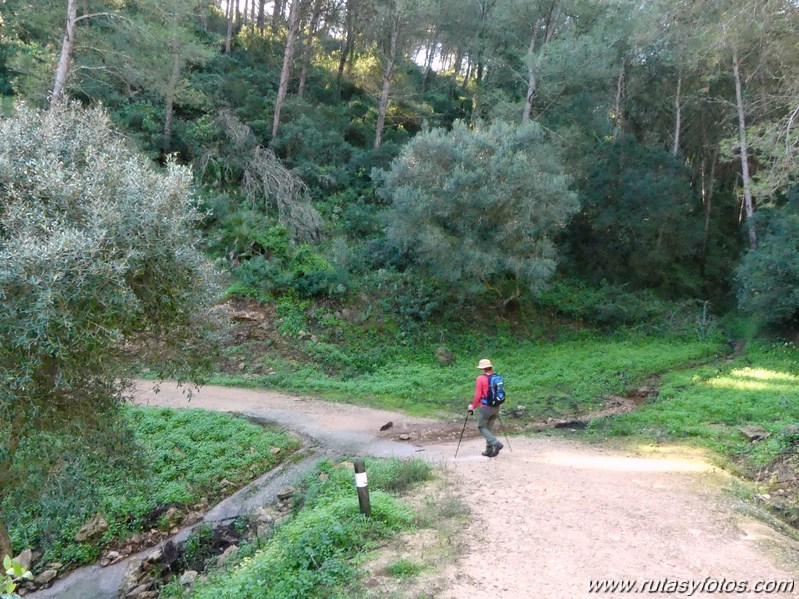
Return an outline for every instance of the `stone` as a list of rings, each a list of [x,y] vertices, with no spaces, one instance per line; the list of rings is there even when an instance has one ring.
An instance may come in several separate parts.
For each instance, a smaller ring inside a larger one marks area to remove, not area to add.
[[[783,434],[786,436],[795,436],[799,435],[799,426],[792,424],[791,425],[787,425],[783,430]]]
[[[120,553],[116,551],[110,551],[106,554],[105,558],[109,560],[110,561],[112,561],[120,557]]]
[[[271,447],[270,449],[270,453],[275,456],[281,453],[281,448],[277,447]]]
[[[272,523],[274,520],[273,516],[261,505],[253,514],[254,520],[259,523]]]
[[[526,409],[524,405],[518,405],[513,407],[510,411],[511,416],[517,418],[522,417],[525,413]]]
[[[174,541],[170,539],[164,543],[161,550],[162,552],[162,563],[169,565],[173,564],[180,556],[180,550]]]
[[[443,346],[437,348],[435,352],[436,357],[438,361],[441,365],[448,365],[455,361],[455,355],[444,347]]]
[[[47,564],[47,569],[61,570],[63,568],[63,564],[59,562],[52,562]]]
[[[198,572],[193,570],[188,570],[183,573],[180,579],[180,584],[185,586],[189,586],[194,584],[198,576]]]
[[[81,527],[74,537],[75,541],[81,543],[98,536],[105,532],[108,528],[108,522],[100,514],[96,514]]]
[[[239,550],[238,546],[234,545],[231,545],[222,553],[218,560],[220,564],[224,564],[235,559],[238,554]]]
[[[150,589],[152,585],[152,581],[148,581],[139,585],[130,591],[126,596],[126,598],[141,598],[142,595]]]
[[[51,582],[57,577],[58,573],[57,570],[49,569],[42,572],[33,579],[34,583],[39,586],[43,586],[47,585]]]
[[[222,479],[219,484],[222,489],[224,489],[232,484],[230,482],[226,479]]]
[[[181,517],[180,510],[175,506],[169,508],[163,517],[167,523],[170,528],[174,526],[180,522]]]
[[[128,595],[128,593],[138,586],[141,575],[140,566],[136,560],[131,560],[128,564],[124,574],[120,581],[119,586],[118,597],[121,599],[125,599]]]
[[[751,442],[755,442],[765,440],[771,435],[766,429],[761,426],[755,425],[751,425],[739,429],[739,433],[745,437]]]
[[[407,441],[411,440],[411,435],[407,433],[403,433],[399,435],[399,440],[403,441]]]
[[[193,526],[203,520],[203,514],[198,512],[191,512],[184,517],[183,522],[184,526]]]
[[[24,549],[14,560],[25,570],[30,570],[33,562],[33,553],[31,549]]]
[[[144,561],[151,564],[156,563],[161,561],[163,557],[163,553],[161,548],[157,548],[149,554]]]
[[[277,498],[282,501],[290,499],[294,495],[295,490],[293,486],[288,486],[283,489],[277,493]]]

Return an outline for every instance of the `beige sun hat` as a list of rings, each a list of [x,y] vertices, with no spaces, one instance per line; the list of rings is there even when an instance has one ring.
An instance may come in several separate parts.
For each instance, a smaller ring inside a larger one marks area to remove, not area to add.
[[[482,369],[493,368],[493,366],[490,360],[488,359],[481,359],[478,364],[477,369]]]

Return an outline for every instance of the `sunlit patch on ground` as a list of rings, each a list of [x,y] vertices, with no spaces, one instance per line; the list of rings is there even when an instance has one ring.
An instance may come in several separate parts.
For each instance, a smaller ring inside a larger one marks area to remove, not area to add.
[[[744,368],[731,371],[728,376],[719,376],[704,383],[713,387],[741,390],[773,391],[796,392],[799,377],[788,373],[761,369]]]

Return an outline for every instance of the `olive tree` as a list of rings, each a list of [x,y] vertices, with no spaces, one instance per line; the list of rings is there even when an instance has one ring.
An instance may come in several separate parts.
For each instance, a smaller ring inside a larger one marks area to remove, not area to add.
[[[5,519],[6,498],[31,479],[30,455],[42,458],[41,469],[57,475],[59,460],[46,464],[47,447],[36,441],[47,437],[55,449],[59,438],[82,441],[117,430],[111,423],[125,394],[132,356],[162,365],[161,374],[194,380],[204,367],[200,357],[211,349],[202,345],[211,330],[209,317],[214,288],[212,274],[202,254],[195,248],[194,227],[201,215],[195,208],[190,192],[191,170],[169,162],[163,170],[136,153],[112,128],[108,117],[100,110],[85,111],[76,106],[60,105],[45,113],[21,105],[12,117],[0,119],[0,367],[3,377],[0,396],[0,555],[13,553]]]
[[[569,188],[570,180],[563,172],[556,146],[548,142],[540,126],[532,122],[516,126],[501,122],[472,130],[458,121],[451,131],[436,129],[417,135],[393,162],[389,171],[374,173],[381,184],[380,193],[392,202],[386,234],[389,240],[406,251],[417,265],[430,276],[442,283],[453,286],[458,294],[467,295],[491,289],[506,301],[518,297],[523,285],[534,291],[543,288],[557,266],[557,250],[553,238],[566,224],[578,207],[576,196]]]

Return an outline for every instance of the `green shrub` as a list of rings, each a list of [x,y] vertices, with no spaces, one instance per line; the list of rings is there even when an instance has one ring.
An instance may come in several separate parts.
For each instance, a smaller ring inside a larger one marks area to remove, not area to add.
[[[230,490],[220,488],[220,481],[226,479],[235,487],[276,466],[281,459],[272,453],[272,447],[281,447],[283,457],[297,446],[297,442],[282,431],[270,430],[234,416],[198,410],[178,410],[131,407],[125,411],[126,422],[135,433],[131,445],[138,448],[139,462],[132,464],[122,460],[109,464],[90,454],[77,458],[68,476],[52,488],[42,488],[42,501],[35,504],[26,503],[23,495],[12,496],[7,502],[12,514],[9,522],[14,540],[19,546],[36,548],[43,551],[43,560],[74,564],[88,563],[96,559],[102,546],[115,543],[158,524],[150,517],[156,508],[175,505],[184,508],[205,498],[212,501]],[[108,531],[99,540],[82,544],[75,543],[73,537],[82,524],[94,513],[101,513],[109,523]]]
[[[351,469],[338,467],[330,462],[320,462],[319,471],[309,475],[304,484],[306,491],[296,516],[277,530],[267,547],[244,559],[232,570],[211,577],[208,583],[199,583],[192,596],[196,599],[218,599],[246,597],[252,599],[335,596],[338,591],[357,580],[358,572],[351,560],[357,555],[374,547],[380,539],[411,526],[413,518],[411,511],[391,495],[380,489],[380,483],[371,479],[376,473],[383,473],[387,482],[391,476],[378,459],[367,464],[370,480],[371,518],[365,518],[360,512]],[[400,473],[404,469],[392,461],[388,469]],[[409,467],[412,471],[419,472],[430,468],[426,465]]]
[[[756,317],[759,322],[764,325],[796,328],[799,323],[799,211],[793,205],[780,208],[762,209],[758,218],[763,222],[764,233],[760,236],[758,248],[745,253],[741,262],[735,273],[740,309]]]

